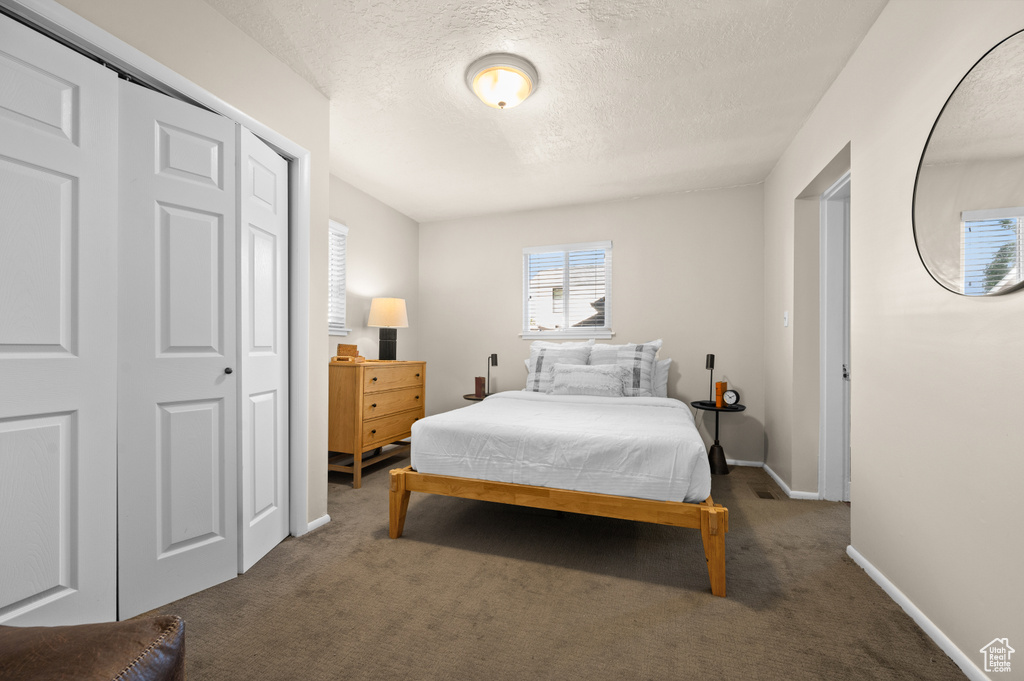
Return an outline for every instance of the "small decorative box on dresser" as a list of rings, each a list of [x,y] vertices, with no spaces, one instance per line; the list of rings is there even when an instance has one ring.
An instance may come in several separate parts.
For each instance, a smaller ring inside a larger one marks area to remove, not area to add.
[[[424,416],[425,388],[425,361],[374,361],[365,362],[331,361],[329,365],[329,470],[353,473],[353,488],[361,488],[361,469],[380,460],[403,453],[407,450],[392,450],[381,454],[382,447],[410,436],[412,423]],[[376,449],[369,458],[363,459],[363,453]]]

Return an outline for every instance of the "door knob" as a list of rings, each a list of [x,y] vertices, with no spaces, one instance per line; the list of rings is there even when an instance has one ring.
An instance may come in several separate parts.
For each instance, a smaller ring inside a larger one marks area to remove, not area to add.
[[[224,372],[225,374],[229,374],[233,373],[233,369],[229,367],[227,368],[225,368]]]

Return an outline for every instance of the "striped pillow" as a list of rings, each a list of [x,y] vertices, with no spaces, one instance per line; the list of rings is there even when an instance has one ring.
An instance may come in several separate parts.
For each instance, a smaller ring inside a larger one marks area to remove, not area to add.
[[[631,376],[628,368],[618,365],[606,365],[602,366],[554,364],[550,393],[557,395],[585,395],[607,397],[621,397]]]
[[[663,340],[659,339],[648,343],[616,345],[595,344],[590,353],[590,365],[617,365],[625,367],[630,370],[630,377],[624,392],[624,396],[652,396],[654,389],[653,381],[656,355],[662,344]]]
[[[562,345],[551,343],[535,343],[531,345],[529,364],[529,371],[525,391],[548,392],[552,379],[552,369],[555,364],[580,365],[586,365],[591,351],[591,344],[581,344],[575,343]]]

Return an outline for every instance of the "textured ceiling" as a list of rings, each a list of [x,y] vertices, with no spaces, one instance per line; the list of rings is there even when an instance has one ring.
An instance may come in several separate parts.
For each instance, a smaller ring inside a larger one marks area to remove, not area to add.
[[[420,222],[489,213],[752,183],[763,180],[882,10],[887,0],[486,0],[351,0],[206,0],[210,4],[331,99],[331,172]],[[531,60],[539,72],[539,87],[530,99],[512,110],[494,110],[475,99],[464,82],[465,69],[473,60],[489,52],[511,52]]]

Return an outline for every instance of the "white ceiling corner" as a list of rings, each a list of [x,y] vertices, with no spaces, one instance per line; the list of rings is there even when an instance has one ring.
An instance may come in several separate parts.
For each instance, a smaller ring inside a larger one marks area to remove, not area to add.
[[[331,173],[420,222],[491,213],[754,183],[763,180],[882,10],[887,0],[430,0],[405,3],[382,0],[206,0],[215,8],[331,99]],[[489,108],[475,98],[464,83],[465,70],[476,58],[491,52],[510,52],[528,58],[538,69],[540,86],[526,102],[505,112]]]

